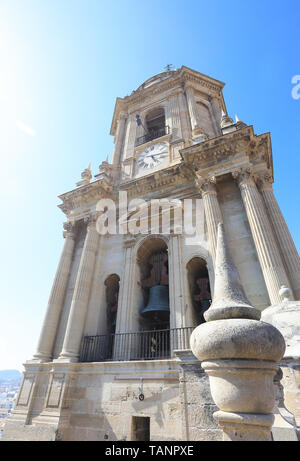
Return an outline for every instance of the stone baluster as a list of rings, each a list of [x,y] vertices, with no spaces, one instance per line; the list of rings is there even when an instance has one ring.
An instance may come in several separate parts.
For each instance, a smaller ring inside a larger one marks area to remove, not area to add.
[[[115,141],[115,145],[113,154],[112,163],[113,165],[117,165],[120,163],[122,150],[123,143],[124,141],[125,127],[127,115],[124,113],[120,113],[118,122],[117,127],[117,131]]]
[[[276,304],[281,302],[279,291],[282,285],[290,286],[290,285],[277,245],[262,198],[257,188],[251,173],[247,170],[239,172],[234,172],[233,176],[238,182],[255,245],[265,281],[271,304]]]
[[[69,222],[63,224],[65,230],[63,234],[65,240],[62,252],[54,280],[49,299],[46,313],[37,348],[36,352],[34,355],[33,359],[39,361],[50,361],[52,358],[52,353],[59,320],[63,306],[66,288],[70,271],[74,247],[75,239],[74,225]]]
[[[216,178],[212,177],[208,179],[202,177],[198,175],[196,183],[200,190],[204,205],[205,215],[207,225],[210,248],[211,254],[214,263],[215,261],[216,254],[217,234],[217,228],[218,224],[223,222],[222,215],[217,196],[216,185]]]
[[[90,289],[92,282],[96,257],[99,241],[99,235],[96,229],[96,216],[91,216],[88,221],[87,231],[78,271],[66,330],[62,351],[58,360],[73,361],[77,361],[79,357],[80,347],[81,342],[84,329],[89,299]]]
[[[260,190],[264,200],[270,220],[273,226],[274,232],[277,238],[287,270],[292,289],[296,300],[300,300],[300,259],[294,242],[278,204],[274,193],[272,184],[273,180],[271,176],[267,175],[259,181]]]

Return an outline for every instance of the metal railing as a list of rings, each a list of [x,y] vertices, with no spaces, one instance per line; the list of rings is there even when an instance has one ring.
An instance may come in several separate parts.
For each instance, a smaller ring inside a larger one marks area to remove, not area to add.
[[[177,329],[143,331],[139,332],[89,336],[84,337],[82,343],[80,357],[80,362],[126,361],[129,360],[148,360],[170,358],[174,350],[178,349],[185,350],[190,348],[189,344],[189,340],[194,327],[176,328]]]
[[[163,136],[169,134],[170,131],[169,126],[165,126],[156,130],[152,130],[147,133],[143,136],[137,138],[136,141],[136,146],[138,146],[146,143],[155,139]]]

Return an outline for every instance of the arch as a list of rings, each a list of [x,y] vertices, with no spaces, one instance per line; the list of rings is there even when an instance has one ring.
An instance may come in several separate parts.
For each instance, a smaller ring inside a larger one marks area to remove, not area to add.
[[[135,256],[136,258],[140,258],[142,255],[142,253],[140,253],[140,249],[148,240],[152,240],[156,239],[163,240],[163,241],[168,249],[169,239],[169,237],[165,235],[155,234],[148,234],[148,235],[141,237],[140,238],[137,242],[135,246]],[[147,247],[148,246],[144,247],[147,248]]]
[[[106,288],[106,297],[105,295],[107,310],[107,325],[109,334],[115,332],[117,313],[118,307],[118,301],[120,285],[120,277],[116,274],[111,274],[105,278],[104,284]]]
[[[163,107],[159,106],[148,111],[145,115],[145,119],[146,127],[148,131],[148,133],[152,133],[157,132],[165,127],[165,111]]]
[[[190,309],[192,310],[191,315],[194,324],[199,324],[205,322],[203,314],[209,307],[212,301],[212,298],[210,284],[210,280],[206,260],[199,256],[195,256],[189,259],[186,265],[188,289],[190,297]]]
[[[140,325],[142,330],[168,329],[170,324],[169,297],[169,277],[168,254],[168,245],[165,238],[161,236],[155,236],[151,235],[141,240],[136,250],[137,263],[140,271],[139,283],[143,298],[143,304],[140,308]],[[156,302],[161,306],[160,302],[164,304],[164,310],[160,307],[157,309],[150,309],[150,298],[152,302],[155,296]]]

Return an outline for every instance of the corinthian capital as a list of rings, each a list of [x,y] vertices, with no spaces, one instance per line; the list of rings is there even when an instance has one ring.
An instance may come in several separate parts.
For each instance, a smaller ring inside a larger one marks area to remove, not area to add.
[[[249,185],[254,183],[254,175],[250,167],[246,168],[244,168],[237,170],[233,171],[232,174],[233,177],[237,182],[240,188],[248,184]]]
[[[268,172],[262,174],[257,177],[257,182],[258,186],[261,191],[268,190],[272,190],[273,188],[272,183],[273,185],[274,180],[272,175]]]
[[[196,173],[196,177],[197,176],[195,181],[196,185],[200,191],[200,192],[202,196],[207,193],[216,193],[216,186],[215,188],[216,181],[216,177],[214,176],[208,177],[204,177],[199,174]]]
[[[74,240],[75,238],[76,233],[75,230],[75,223],[71,222],[68,221],[68,222],[63,223],[63,229],[64,229],[63,233],[63,237],[65,238],[69,238]]]
[[[99,214],[98,212],[96,213],[92,213],[88,216],[84,218],[84,221],[87,226],[87,229],[96,228],[97,219],[98,219]]]

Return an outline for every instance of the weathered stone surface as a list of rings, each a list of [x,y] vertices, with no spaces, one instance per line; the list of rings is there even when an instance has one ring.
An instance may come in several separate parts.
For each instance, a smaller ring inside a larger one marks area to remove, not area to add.
[[[191,337],[191,346],[194,353],[201,361],[222,358],[224,359],[237,358],[278,361],[284,353],[285,347],[285,343],[281,334],[271,325],[253,320],[232,318],[232,319],[209,322],[201,325],[194,330]]]

